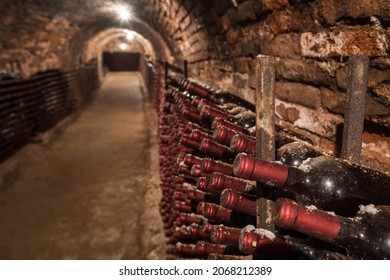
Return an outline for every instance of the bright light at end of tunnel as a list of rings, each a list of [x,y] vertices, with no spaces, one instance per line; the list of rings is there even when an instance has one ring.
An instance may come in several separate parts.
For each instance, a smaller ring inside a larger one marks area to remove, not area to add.
[[[133,32],[129,31],[126,33],[126,38],[128,41],[132,41],[134,39],[134,35]]]
[[[127,49],[127,45],[125,43],[121,43],[120,46],[121,51],[122,50],[126,50]]]
[[[121,5],[116,7],[116,11],[117,17],[121,22],[125,22],[129,20],[131,16],[131,14],[128,8],[129,7],[123,6],[125,5]]]

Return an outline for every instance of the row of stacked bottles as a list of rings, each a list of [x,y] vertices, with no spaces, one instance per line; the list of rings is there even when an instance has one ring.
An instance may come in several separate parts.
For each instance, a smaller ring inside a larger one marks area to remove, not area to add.
[[[194,79],[187,79],[176,72],[160,68],[155,74],[155,93],[159,122],[158,126],[160,174],[162,196],[160,207],[166,237],[167,259],[389,259],[390,252],[390,177],[385,174],[355,165],[340,159],[324,155],[312,147],[281,130],[277,131],[275,143],[276,148],[276,162],[268,162],[256,158],[255,109],[252,104],[234,95],[208,86]],[[273,219],[275,231],[260,227],[256,219],[259,209],[257,204],[258,188],[268,189],[268,199],[275,205]]]

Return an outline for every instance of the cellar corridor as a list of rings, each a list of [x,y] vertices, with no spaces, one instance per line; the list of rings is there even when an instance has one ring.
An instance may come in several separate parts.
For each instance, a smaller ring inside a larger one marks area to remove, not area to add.
[[[390,259],[390,0],[136,0],[11,0],[0,1],[0,260],[32,259],[51,260],[165,260],[196,259],[221,260]]]
[[[158,189],[158,164],[152,155],[157,151],[155,140],[155,112],[151,104],[145,98],[140,75],[135,72],[118,72],[107,74],[101,88],[94,101],[76,117],[67,120],[22,149],[2,165],[0,172],[0,259],[162,259],[164,239],[157,206],[160,199]]]

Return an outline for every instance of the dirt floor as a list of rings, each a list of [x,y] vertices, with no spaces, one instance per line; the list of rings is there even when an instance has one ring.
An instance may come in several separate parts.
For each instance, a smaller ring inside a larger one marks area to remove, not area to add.
[[[106,77],[101,89],[93,103],[66,125],[61,125],[40,137],[40,141],[28,145],[0,166],[0,259],[164,259],[164,240],[161,220],[158,211],[159,193],[156,133],[156,115],[151,103],[147,101],[141,89],[140,79],[138,73],[109,73]]]

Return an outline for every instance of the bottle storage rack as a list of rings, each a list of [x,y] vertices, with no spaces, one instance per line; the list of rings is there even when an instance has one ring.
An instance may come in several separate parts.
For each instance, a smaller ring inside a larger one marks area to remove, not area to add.
[[[71,71],[53,70],[37,74],[27,79],[17,79],[4,81],[0,82],[0,162],[8,157],[20,147],[30,141],[32,137],[50,128],[70,114],[78,110],[87,102],[91,99],[93,92],[97,89],[99,82],[96,60],[93,60],[81,68]]]
[[[160,183],[162,194],[160,209],[166,237],[168,259],[364,259],[386,259],[390,257],[390,179],[387,175],[360,166],[359,161],[364,114],[364,100],[367,84],[368,57],[362,56],[350,57],[351,72],[341,158],[329,157],[275,125],[274,103],[275,99],[275,58],[260,55],[256,59],[256,93],[255,106],[234,95],[209,86],[198,80],[187,77],[187,63],[183,71],[166,63],[157,68],[155,74],[155,99],[159,122],[158,132],[159,142]],[[304,178],[306,183],[294,182],[293,178]],[[378,194],[378,186],[383,189]],[[321,193],[322,187],[328,189]]]

